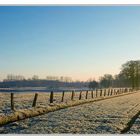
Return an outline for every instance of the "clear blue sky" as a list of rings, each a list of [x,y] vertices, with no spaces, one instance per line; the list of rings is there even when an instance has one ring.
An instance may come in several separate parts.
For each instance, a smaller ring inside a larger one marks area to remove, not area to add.
[[[49,7],[1,7],[0,8],[0,79],[5,78],[7,74],[16,74],[23,75],[26,77],[30,77],[35,74],[42,78],[48,75],[61,76],[71,76],[73,79],[86,80],[91,77],[96,79],[100,76],[106,73],[115,74],[119,73],[122,64],[131,59],[140,59],[140,7],[136,6],[132,7],[94,7]]]

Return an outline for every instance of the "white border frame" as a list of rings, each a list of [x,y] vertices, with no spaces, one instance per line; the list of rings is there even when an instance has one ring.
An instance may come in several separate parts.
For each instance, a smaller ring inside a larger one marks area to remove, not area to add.
[[[140,4],[140,0],[0,0],[0,5],[44,5],[42,4],[49,5],[69,5],[67,4],[74,5],[88,5],[86,4],[91,5],[91,4],[94,5],[92,4],[97,5],[104,5],[102,4],[108,5],[113,4],[113,5],[117,4],[121,5],[119,4],[125,4],[123,5],[130,4]]]

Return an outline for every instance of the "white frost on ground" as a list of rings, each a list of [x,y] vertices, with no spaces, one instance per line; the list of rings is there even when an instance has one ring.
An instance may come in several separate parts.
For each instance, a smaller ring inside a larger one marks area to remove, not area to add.
[[[24,93],[15,93],[14,96],[14,102],[15,108],[16,110],[21,109],[27,109],[32,107],[33,100],[34,98],[35,92],[29,92]],[[10,100],[11,96],[10,93],[0,93],[0,115],[6,115],[10,113],[11,113]],[[49,103],[50,93],[48,92],[38,92],[37,105],[38,106],[45,106],[49,105]],[[61,103],[62,97],[62,92],[54,92],[54,103]],[[64,98],[64,102],[68,102],[72,100],[71,99],[72,92],[65,92]],[[75,92],[74,99],[75,100],[79,100],[79,96],[80,92]],[[82,100],[85,99],[86,93],[86,91],[83,91],[82,94],[82,98],[81,98]],[[91,90],[88,94],[88,99],[92,98],[91,97]],[[98,98],[100,94],[100,93],[98,90]],[[94,91],[94,98],[96,93]]]
[[[114,98],[91,103],[89,103],[77,106],[64,109],[60,110],[36,117],[27,119],[22,121],[16,122],[0,127],[0,133],[4,133],[13,134],[11,133],[20,134],[63,134],[61,133],[69,134],[67,133],[76,134],[119,134],[120,132],[125,126],[132,116],[136,114],[139,111],[140,107],[139,102],[140,104],[140,93],[136,93],[128,95]]]
[[[135,121],[131,128],[130,129],[127,133],[128,134],[140,134],[140,115]]]

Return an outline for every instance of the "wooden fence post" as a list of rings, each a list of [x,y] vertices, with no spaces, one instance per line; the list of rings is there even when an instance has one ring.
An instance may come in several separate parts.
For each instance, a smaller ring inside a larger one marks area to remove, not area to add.
[[[114,95],[116,95],[116,89],[114,89]]]
[[[32,106],[33,107],[37,106],[36,105],[36,103],[38,95],[36,92],[34,98]]]
[[[102,88],[100,91],[100,96],[102,96]]]
[[[115,91],[115,95],[117,95],[117,88]]]
[[[72,91],[71,101],[72,100],[74,100],[74,91]]]
[[[110,89],[108,89],[108,97],[110,93]]]
[[[91,92],[91,98],[93,98],[93,89]]]
[[[121,89],[119,89],[119,95],[121,93]]]
[[[62,94],[62,98],[61,102],[65,101],[64,100],[64,94],[65,92],[63,90]]]
[[[115,95],[116,88],[115,90],[114,88],[113,95]]]
[[[106,96],[106,89],[104,89],[104,96]]]
[[[96,97],[98,97],[98,88],[96,91]]]
[[[112,94],[113,89],[110,89],[110,93],[109,96],[113,95]]]
[[[88,91],[86,91],[86,100],[88,97]]]
[[[53,91],[51,91],[50,96],[50,103],[53,103]]]
[[[115,88],[113,91],[113,95],[115,95]]]
[[[82,97],[82,91],[80,91],[79,98],[80,101]]]
[[[11,93],[11,110],[15,111],[13,110],[15,110],[14,107],[14,93]]]
[[[118,88],[116,91],[116,96],[118,93]]]

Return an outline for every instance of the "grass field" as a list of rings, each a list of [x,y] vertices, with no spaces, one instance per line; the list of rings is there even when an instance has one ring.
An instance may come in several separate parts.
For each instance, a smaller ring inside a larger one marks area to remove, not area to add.
[[[104,100],[96,102],[90,103],[85,104],[56,111],[43,115],[16,122],[0,127],[0,133],[5,133],[26,134],[120,134],[123,129],[127,126],[127,124],[131,119],[140,109],[140,92],[139,92],[132,94]],[[18,94],[16,98],[15,96],[15,100],[17,107],[17,108],[30,107],[34,96],[30,93],[31,94],[26,94],[26,99],[24,94]],[[39,96],[37,104],[40,105],[45,105],[48,103],[49,95],[47,94],[43,94],[39,93]],[[134,124],[127,133],[126,131],[127,134],[131,133],[135,133],[138,134],[139,132],[138,125]],[[9,95],[4,94],[5,98],[2,99],[7,99],[3,105],[6,104],[8,107],[8,97]],[[67,102],[70,98],[71,93],[67,95],[65,102]],[[57,98],[61,101],[61,97],[60,94],[56,94]],[[25,101],[21,102],[21,99],[23,100]],[[137,121],[138,123],[139,119],[138,117]],[[9,106],[9,111],[10,109],[10,104]],[[78,93],[77,96],[78,98]],[[6,103],[7,100],[7,104]]]

